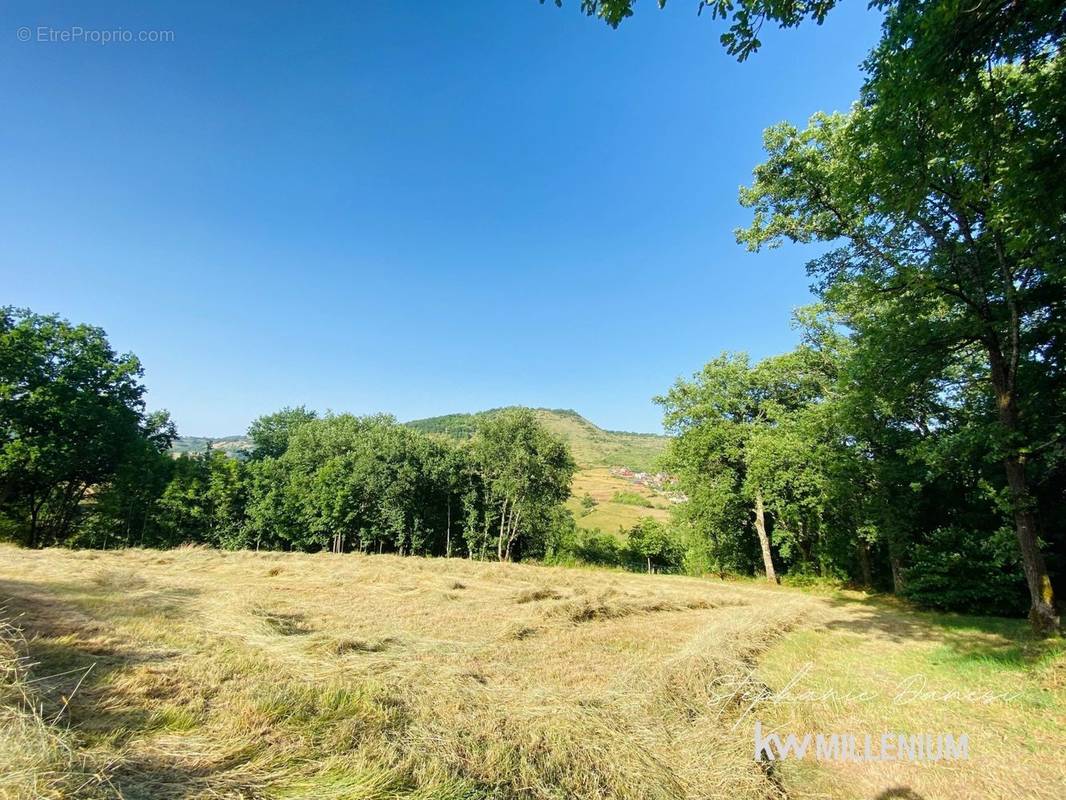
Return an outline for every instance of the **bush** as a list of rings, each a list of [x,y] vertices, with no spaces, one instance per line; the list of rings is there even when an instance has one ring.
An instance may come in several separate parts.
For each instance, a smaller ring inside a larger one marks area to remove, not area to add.
[[[580,561],[587,564],[606,566],[624,566],[626,562],[626,555],[617,538],[613,535],[604,533],[598,529],[590,530],[581,529],[575,543],[574,555]]]
[[[1005,615],[1023,615],[1028,607],[1028,596],[1024,576],[1018,561],[1013,534],[1008,528],[1001,529],[990,537],[955,527],[935,529],[924,541],[913,546],[911,564],[905,569],[903,595],[920,606],[976,614]]]
[[[613,494],[612,501],[616,503],[641,507],[646,508],[654,508],[653,503],[647,498],[635,492],[620,491]]]
[[[831,576],[822,576],[806,571],[788,572],[781,577],[781,583],[786,586],[821,591],[834,591],[844,587],[845,581],[837,577]]]
[[[564,531],[559,531],[550,548],[546,550],[544,559],[546,563],[558,565],[571,565],[580,564],[622,567],[628,564],[628,554],[620,545],[617,537],[604,533],[598,529],[593,530],[572,527]]]

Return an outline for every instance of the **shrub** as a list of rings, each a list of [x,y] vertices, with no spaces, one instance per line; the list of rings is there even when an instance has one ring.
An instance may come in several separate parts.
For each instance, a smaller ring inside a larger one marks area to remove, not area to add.
[[[911,563],[904,572],[905,581],[903,595],[917,604],[928,608],[957,611],[974,614],[1009,615],[1023,614],[1028,606],[1028,598],[1024,576],[1015,553],[1016,547],[1012,532],[1004,527],[990,537],[956,527],[943,527],[935,530],[922,542],[913,546]]]
[[[592,530],[574,527],[556,538],[551,547],[545,554],[545,563],[563,565],[585,564],[603,566],[626,566],[629,559],[626,551],[621,547],[617,538],[598,529]]]
[[[635,492],[620,491],[613,494],[612,501],[616,503],[641,507],[646,508],[654,508],[653,503],[647,498]]]
[[[625,553],[615,536],[604,533],[598,529],[590,530],[579,530],[574,553],[578,560],[588,564],[608,566],[624,566],[626,561]]]

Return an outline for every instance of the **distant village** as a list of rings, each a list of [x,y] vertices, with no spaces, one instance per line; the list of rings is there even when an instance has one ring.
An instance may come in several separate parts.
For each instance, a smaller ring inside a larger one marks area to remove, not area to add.
[[[633,470],[627,467],[610,467],[610,475],[625,479],[632,483],[641,485],[663,494],[672,503],[678,504],[687,501],[687,496],[677,489],[678,481],[676,477],[664,472],[658,472],[652,473]]]

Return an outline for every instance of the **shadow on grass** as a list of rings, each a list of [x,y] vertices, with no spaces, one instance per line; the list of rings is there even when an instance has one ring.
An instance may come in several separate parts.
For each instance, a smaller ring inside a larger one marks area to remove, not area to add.
[[[892,787],[876,795],[875,800],[924,800],[924,797],[907,786],[900,786],[898,787]]]
[[[139,644],[115,629],[108,621],[158,614],[168,615],[181,600],[172,592],[138,591],[135,598],[114,598],[103,619],[93,615],[104,595],[115,589],[88,581],[83,585],[36,583],[0,579],[0,607],[7,618],[22,631],[25,642],[24,656],[29,679],[46,719],[69,729],[78,747],[122,751],[134,738],[162,730],[177,732],[196,726],[196,712],[183,707],[181,697],[197,696],[196,689],[180,683],[169,663],[182,656],[180,652]],[[127,751],[108,765],[107,784],[116,796],[131,800],[176,800],[205,794],[215,786],[215,774],[230,765],[188,765],[166,757]]]
[[[1061,637],[1041,638],[1033,634],[1026,620],[915,610],[901,602],[890,598],[872,598],[861,600],[835,598],[829,601],[834,605],[849,608],[849,618],[831,621],[824,626],[830,630],[850,632],[900,643],[911,642],[939,643],[945,647],[945,659],[958,664],[982,664],[1008,670],[1027,670],[1056,655],[1066,652],[1066,647]]]

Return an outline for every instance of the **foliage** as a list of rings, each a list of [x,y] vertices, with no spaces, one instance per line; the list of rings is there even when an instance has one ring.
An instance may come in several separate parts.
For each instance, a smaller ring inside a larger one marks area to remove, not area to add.
[[[543,556],[550,538],[574,523],[560,504],[567,498],[574,465],[566,445],[544,429],[533,412],[517,408],[479,420],[479,432],[467,443],[454,443],[427,435],[385,416],[319,415],[300,406],[255,419],[247,433],[253,445],[251,459],[232,458],[216,448],[169,458],[166,453],[177,433],[166,414],[145,412],[140,364],[133,355],[115,355],[100,329],[4,308],[0,326],[0,532],[33,546],[56,543],[95,547],[160,546],[200,543],[222,548],[347,549],[486,557]]]
[[[498,531],[495,553],[500,560],[510,560],[515,549],[521,546],[523,537],[527,540],[542,532],[550,511],[569,498],[570,485],[576,466],[565,444],[540,426],[533,412],[528,409],[513,409],[485,419],[472,442],[472,451],[486,494],[486,514],[491,516]]]
[[[1063,575],[1066,534],[1052,523],[1066,514],[1066,328],[1066,246],[1061,235],[1066,214],[1066,64],[1061,53],[1066,11],[1060,1],[876,0],[885,17],[881,40],[864,65],[867,78],[856,106],[846,114],[815,114],[805,128],[780,123],[765,132],[766,159],[740,197],[754,217],[737,238],[754,251],[789,241],[826,247],[808,266],[821,303],[796,314],[801,341],[794,350],[753,363],[745,354],[724,353],[659,398],[672,439],[664,459],[687,496],[668,525],[645,518],[618,536],[580,529],[564,506],[577,462],[646,468],[660,459],[665,438],[600,430],[573,412],[508,408],[399,424],[388,416],[317,415],[301,406],[258,418],[249,429],[252,457],[232,459],[215,449],[175,459],[164,454],[177,433],[165,414],[147,414],[138,359],[113,352],[102,330],[10,308],[0,310],[0,534],[32,545],[161,546],[193,542],[228,548],[324,549],[520,558],[694,572],[775,572],[775,562],[790,583],[839,581],[888,588],[937,608],[1014,611],[1024,579],[1033,619],[1043,631],[1057,623],[1053,585]],[[741,61],[757,49],[762,25],[822,22],[837,0],[703,0],[697,7],[731,23],[721,41]],[[581,9],[615,27],[632,13],[633,0],[580,0]],[[634,492],[618,492],[613,502],[652,505]],[[584,516],[596,506],[588,494],[577,505]]]
[[[142,366],[133,354],[118,355],[110,346],[102,329],[84,325],[72,325],[56,316],[44,316],[9,307],[0,309],[0,504],[29,547],[65,541],[75,531],[89,491],[119,478],[129,483],[129,474],[118,476],[124,464],[153,457],[168,447],[176,431],[165,414],[148,415],[145,410]]]
[[[652,518],[644,518],[627,532],[627,546],[631,555],[637,559],[646,563],[648,572],[657,571],[676,571],[684,562],[684,550],[678,539],[666,525]]]
[[[1053,625],[1053,598],[1048,570],[1038,540],[1041,513],[1032,484],[1038,475],[1060,482],[1056,450],[1066,426],[1061,404],[1048,402],[1063,393],[1061,307],[1066,295],[1066,253],[1060,233],[1066,205],[1062,120],[1066,114],[1066,66],[1057,48],[1037,39],[1016,58],[959,60],[955,80],[928,83],[930,50],[912,47],[913,40],[947,35],[932,18],[914,15],[914,6],[902,5],[888,16],[885,38],[868,63],[869,78],[860,101],[849,114],[815,115],[804,131],[784,123],[766,131],[767,162],[756,169],[754,184],[741,192],[742,203],[754,210],[753,223],[737,237],[754,250],[786,240],[836,245],[808,266],[822,297],[854,334],[853,368],[868,392],[909,413],[929,430],[933,415],[940,418],[937,435],[924,437],[922,457],[936,462],[939,447],[956,448],[964,435],[974,455],[1000,464],[1004,474],[989,485],[1002,487],[1000,504],[1012,517],[1029,586],[1034,620],[1046,628]],[[1019,46],[1005,40],[996,45],[1014,52]]]
[[[288,446],[291,436],[300,425],[317,419],[317,414],[303,406],[285,408],[272,414],[262,416],[253,421],[248,430],[248,436],[253,446],[253,453],[256,458],[277,458],[284,454]]]
[[[1004,615],[1024,613],[1027,607],[1024,580],[1011,529],[1002,529],[995,535],[987,538],[951,525],[931,531],[925,539],[912,548],[903,596],[920,604],[932,608],[970,613]]]
[[[649,471],[654,468],[658,458],[666,447],[667,439],[661,435],[605,430],[597,426],[573,410],[540,408],[531,410],[541,425],[561,439],[569,446],[576,462],[583,468],[601,466],[626,466],[639,471]],[[471,439],[486,420],[515,408],[494,409],[473,414],[456,414],[411,421],[405,424],[420,431],[462,441]]]
[[[664,425],[676,434],[666,461],[677,474],[689,499],[681,516],[704,530],[712,542],[716,570],[753,569],[753,553],[760,553],[766,575],[773,576],[774,547],[784,559],[818,557],[812,550],[826,510],[831,504],[832,489],[828,475],[835,461],[824,409],[825,365],[807,345],[793,352],[752,365],[746,355],[725,353],[710,362],[689,381],[679,380],[658,402],[665,408]],[[755,528],[761,549],[750,547],[752,524]]]
[[[612,502],[646,508],[653,508],[654,504],[646,497],[635,492],[627,491],[617,491],[612,497]]]
[[[766,23],[775,23],[784,28],[796,27],[807,19],[821,24],[827,15],[837,4],[837,0],[791,0],[784,2],[777,0],[699,0],[697,7],[698,15],[706,10],[712,18],[731,21],[730,27],[719,39],[728,52],[742,61],[761,47],[759,32]],[[587,15],[598,17],[612,27],[616,27],[633,14],[634,0],[580,0],[581,11]],[[657,0],[659,8],[666,6],[666,0]],[[562,7],[564,0],[554,0],[556,7]]]
[[[545,553],[544,558],[545,563],[557,565],[586,565],[604,567],[626,567],[632,560],[617,536],[595,529],[580,528],[573,524],[555,528],[549,540],[550,544]]]

